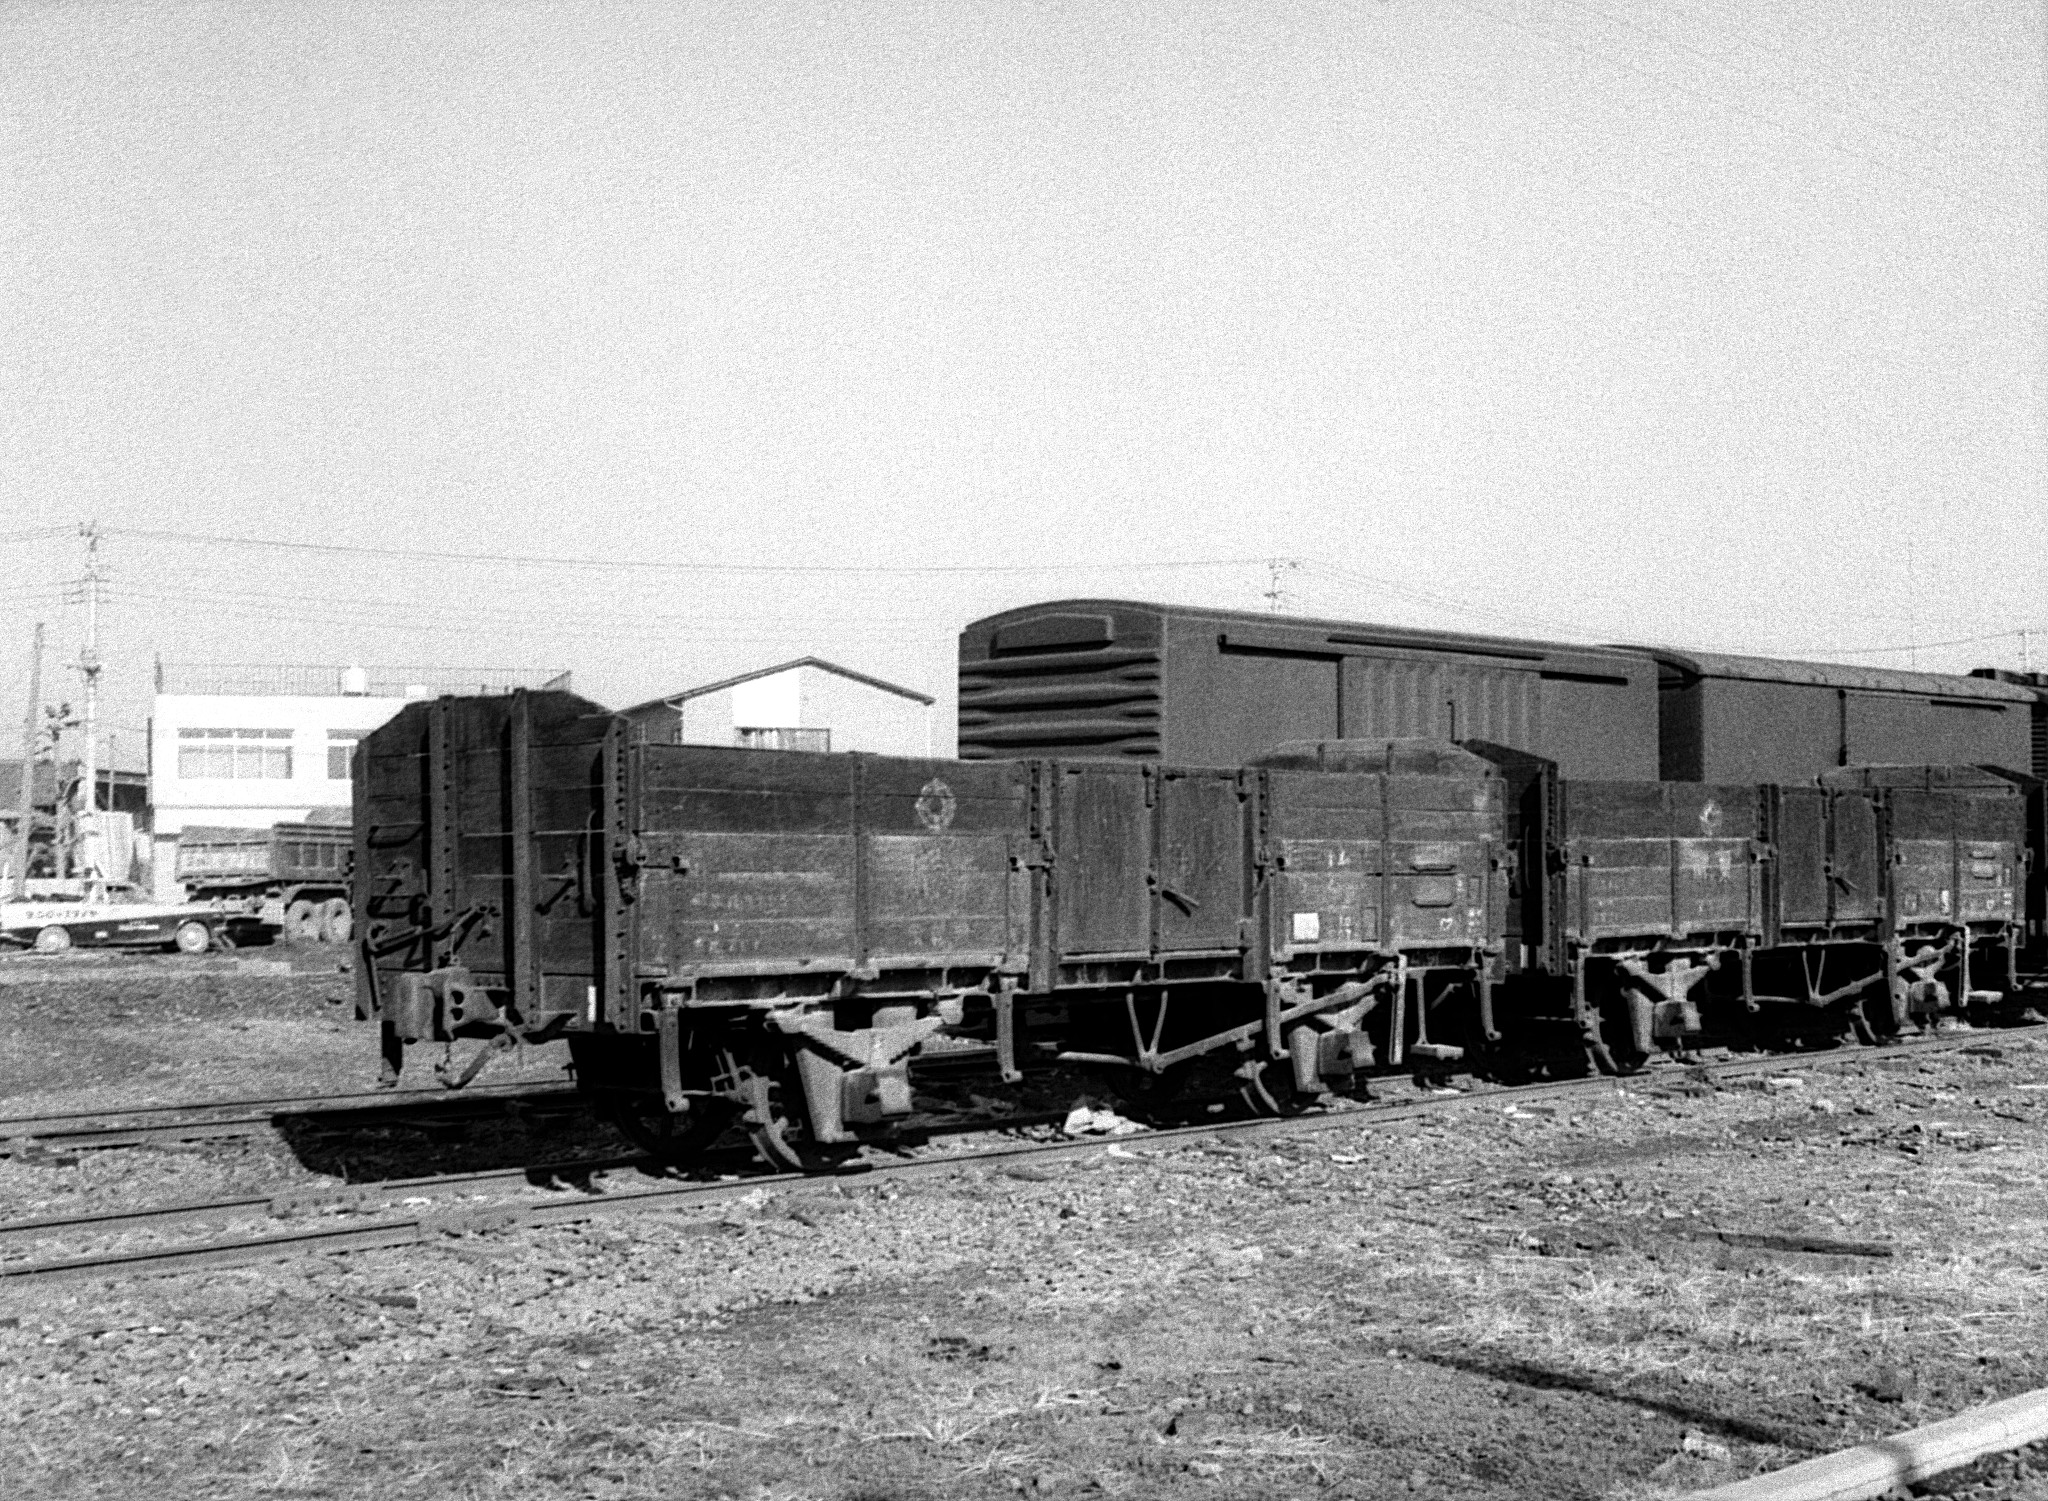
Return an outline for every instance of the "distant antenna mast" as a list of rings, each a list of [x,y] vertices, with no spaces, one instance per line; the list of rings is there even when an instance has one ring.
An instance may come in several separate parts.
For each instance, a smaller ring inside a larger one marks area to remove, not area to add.
[[[80,530],[87,543],[87,561],[83,584],[87,606],[87,632],[78,663],[84,682],[82,782],[82,806],[81,835],[97,834],[98,765],[97,720],[98,681],[102,666],[98,648],[99,609],[104,578],[98,555],[100,536],[95,520],[82,525]],[[81,840],[82,852],[97,851],[97,841]],[[90,877],[105,874],[95,868],[83,872]]]
[[[1267,600],[1269,611],[1275,613],[1282,612],[1290,595],[1282,587],[1281,581],[1284,574],[1298,570],[1301,566],[1299,560],[1277,558],[1268,560],[1269,586],[1262,596]]]
[[[25,897],[34,810],[34,771],[37,757],[44,625],[40,622],[34,627],[28,705],[23,724],[23,744],[18,801],[18,822],[15,834],[12,863],[13,891],[17,898]]]
[[[2019,632],[2022,671],[2030,675],[2032,671],[2030,649],[2030,638],[2031,632],[2029,628],[2021,628]]]

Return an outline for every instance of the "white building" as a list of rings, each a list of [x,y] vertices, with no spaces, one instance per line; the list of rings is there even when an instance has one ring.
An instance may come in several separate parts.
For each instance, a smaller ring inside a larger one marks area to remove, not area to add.
[[[649,739],[663,742],[824,751],[859,751],[906,756],[935,755],[934,699],[930,695],[815,657],[805,657],[693,688],[620,711],[640,724]]]
[[[171,900],[180,894],[174,876],[176,836],[187,826],[266,828],[278,823],[307,821],[317,809],[347,810],[353,801],[348,758],[362,735],[386,722],[407,700],[372,696],[168,695],[157,695],[150,727],[150,773],[154,845],[152,865],[158,896]]]
[[[174,878],[177,834],[191,826],[258,828],[313,819],[317,809],[346,824],[353,799],[349,759],[359,739],[391,718],[410,699],[434,696],[437,691],[492,691],[528,683],[468,683],[460,673],[372,676],[361,668],[243,670],[239,680],[250,686],[273,682],[300,690],[291,692],[157,692],[151,719],[149,749],[153,884],[158,895],[168,900],[181,895]],[[209,683],[225,687],[237,680],[234,670],[219,669],[202,674]],[[328,693],[303,691],[324,681],[335,685]],[[545,674],[520,674],[539,687]],[[567,686],[566,674],[544,686]]]

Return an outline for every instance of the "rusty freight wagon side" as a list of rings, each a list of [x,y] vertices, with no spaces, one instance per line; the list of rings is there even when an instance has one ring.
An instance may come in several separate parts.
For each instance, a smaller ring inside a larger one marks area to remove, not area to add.
[[[1159,1095],[1183,1083],[1201,1060],[1220,1054],[1233,1064],[1261,1030],[1262,1009],[1247,958],[1252,945],[1244,914],[1253,877],[1245,834],[1250,787],[1240,770],[1050,759],[960,764],[987,767],[1014,765],[1027,771],[1031,788],[1030,848],[1022,863],[1030,870],[1033,911],[1031,962],[1019,993],[994,995],[993,1037],[1005,1079],[1017,1081],[1019,1061],[1030,1057],[1131,1071],[1125,1077]]]
[[[1552,973],[1570,985],[1572,1019],[1595,1063],[1606,1069],[1637,1066],[1661,1046],[1681,1046],[1705,1029],[1694,990],[1730,962],[1739,968],[1746,994],[1751,954],[1764,936],[1762,797],[1757,787],[1561,780],[1541,791],[1541,841],[1545,871],[1545,941],[1538,947]]]
[[[1503,768],[1511,806],[1510,832],[1520,869],[1503,932],[1518,1021],[1572,1020],[1597,1067],[1625,1070],[1702,1034],[1877,1038],[1965,1003],[1991,1001],[2012,988],[2031,779],[1968,767],[1850,767],[1813,784],[1607,783],[1559,779],[1549,763],[1497,747],[1473,745]],[[1545,1003],[1561,986],[1568,1004]]]
[[[596,917],[608,854],[602,836],[609,713],[590,701],[563,692],[518,692],[509,697],[449,698],[411,704],[359,742],[355,766],[353,925],[357,948],[357,1015],[380,1022],[387,1078],[402,1068],[405,1042],[465,1036],[544,1038],[596,1022],[607,972]]]
[[[1610,1021],[1594,1048],[1640,1063],[1662,1042],[1680,1042],[1704,1030],[1692,990],[1730,959],[1746,967],[1763,930],[1761,800],[1756,786],[1567,781],[1560,788],[1556,855],[1562,866],[1562,926],[1576,1016],[1584,1027],[1605,1011]],[[1626,1019],[1625,1034],[1611,1022]]]
[[[1751,959],[1764,939],[1767,919],[1765,817],[1766,789],[1745,785],[1716,786],[1562,778],[1554,763],[1497,745],[1474,741],[1467,747],[1501,768],[1508,803],[1513,876],[1503,927],[1503,948],[1515,985],[1515,1017],[1535,1033],[1561,1023],[1594,1066],[1610,1072],[1637,1067],[1659,1048],[1678,1048],[1708,1029],[1696,990],[1715,975],[1747,995]],[[1522,1044],[1537,1054],[1552,1051],[1533,1035]]]
[[[1007,611],[969,624],[959,638],[959,753],[964,760],[1066,754],[1238,766],[1284,741],[1411,737],[1491,741],[1553,759],[1571,776],[1652,779],[1658,775],[1656,665],[1637,653],[1321,620],[1105,600],[1067,600]]]
[[[1380,1039],[1386,1063],[1446,1062],[1485,1051],[1500,1038],[1493,1011],[1494,989],[1503,977],[1511,850],[1505,782],[1492,763],[1446,741],[1408,740],[1289,743],[1258,759],[1251,845],[1260,880],[1253,910],[1267,998],[1267,1050],[1290,1065],[1292,1088],[1305,1093],[1322,1077],[1374,1059],[1368,1038]],[[1387,1008],[1369,1031],[1365,1019],[1384,1002]]]
[[[910,1058],[976,1040],[1009,1083],[1029,1058],[1113,1065],[1155,1076],[1221,1054],[1255,1106],[1288,1109],[1341,1085],[1375,1052],[1361,1020],[1386,999],[1376,1031],[1399,1056],[1411,984],[1415,1050],[1454,1051],[1430,1037],[1428,1015],[1463,996],[1476,1026],[1496,967],[1502,804],[1491,768],[1451,746],[1328,747],[1252,771],[1057,760],[964,762],[645,744],[628,721],[564,693],[413,704],[363,741],[357,784],[359,1013],[379,1022],[389,1069],[415,1041],[568,1039],[581,1084],[649,1145],[683,1157],[738,1121],[768,1160],[799,1168],[830,1162],[911,1113]]]
[[[1040,931],[1051,944],[1032,970],[1029,1020],[1056,1025],[1068,1038],[1058,1058],[1170,1076],[1213,1054],[1236,1060],[1240,1093],[1255,1110],[1285,1111],[1349,1084],[1358,1069],[1382,1060],[1453,1059],[1492,1040],[1491,994],[1500,973],[1506,839],[1501,779],[1487,763],[1445,742],[1397,740],[1288,743],[1239,772],[1103,761],[1035,762],[1043,789]]]
[[[1888,910],[1876,798],[1864,788],[1806,783],[1763,787],[1765,838],[1771,854],[1765,869],[1765,929],[1763,945],[1755,957],[1745,998],[1752,1011],[1771,1007],[1780,1023],[1796,1030],[1857,1036],[1871,1042],[1875,1029],[1894,1030],[1879,999],[1886,974],[1882,955]]]
[[[786,1132],[801,1121],[812,1144],[852,1141],[853,1127],[908,1113],[907,1055],[959,1016],[962,995],[1014,989],[1028,962],[1027,791],[1024,767],[643,744],[628,721],[565,693],[521,693],[411,705],[363,741],[357,785],[359,1012],[380,1022],[391,1071],[410,1041],[568,1038],[581,1082],[645,1136],[704,1143],[743,1111],[772,1160],[801,1162],[801,1143]]]
[[[2024,942],[2024,886],[2028,852],[2028,788],[2011,776],[1970,766],[1871,766],[1845,768],[1821,778],[1825,788],[1865,794],[1875,804],[1877,853],[1884,900],[1883,959],[1891,1028],[1929,1022],[1945,1011],[1995,999],[2019,986],[2019,958]]]

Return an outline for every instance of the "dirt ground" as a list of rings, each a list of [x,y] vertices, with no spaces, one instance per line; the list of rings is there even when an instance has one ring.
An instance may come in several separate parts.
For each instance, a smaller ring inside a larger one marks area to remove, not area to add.
[[[1986,1033],[1978,1051],[1917,1059],[1868,1051],[1723,1090],[1643,1084],[1555,1102],[1473,1101],[1425,1122],[1309,1121],[1249,1144],[1218,1137],[1170,1146],[1133,1135],[1053,1165],[843,1178],[707,1209],[597,1215],[581,1226],[468,1235],[421,1248],[150,1279],[0,1290],[0,1445],[21,1494],[41,1496],[732,1498],[736,1501],[1034,1495],[1661,1498],[1919,1424],[2048,1382],[2048,1050],[2035,1037]],[[147,1035],[273,1025],[366,1080],[374,1041],[326,1000],[346,976],[192,977],[155,993],[193,1013],[150,1034],[131,989],[49,988],[23,1022],[14,989],[0,988],[8,1045],[0,1088],[39,1078],[38,1109],[84,1097],[59,1083],[117,1056],[145,1075],[157,1060]],[[88,1190],[105,1206],[173,1197],[146,1164],[209,1174],[207,1155],[109,1151],[73,1164],[0,1163],[0,1221]],[[2031,1451],[1939,1482],[1946,1495],[2048,1498],[2048,1460]],[[237,1175],[307,1171],[291,1155],[261,1143],[236,1149]],[[86,1059],[23,1065],[16,1039],[62,1037]],[[189,1065],[147,1084],[189,1097],[209,1076]],[[1743,1243],[1745,1234],[1839,1243],[1829,1254]]]
[[[223,956],[6,953],[0,956],[0,1116],[111,1109],[195,1099],[274,1098],[377,1089],[379,1063],[373,1037],[353,1019],[353,975],[331,947],[279,945]],[[567,1048],[557,1043],[491,1064],[480,1083],[563,1077]],[[424,1056],[408,1067],[404,1085],[440,1091]]]

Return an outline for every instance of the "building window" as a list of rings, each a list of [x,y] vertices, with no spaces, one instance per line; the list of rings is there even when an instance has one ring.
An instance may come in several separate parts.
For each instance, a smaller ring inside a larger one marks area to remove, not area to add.
[[[328,730],[327,735],[327,776],[329,780],[349,780],[351,755],[360,737],[360,730]]]
[[[741,748],[826,752],[830,750],[830,729],[735,727],[735,745]]]
[[[180,780],[217,779],[290,779],[292,775],[292,729],[183,728],[178,731],[178,776]]]

